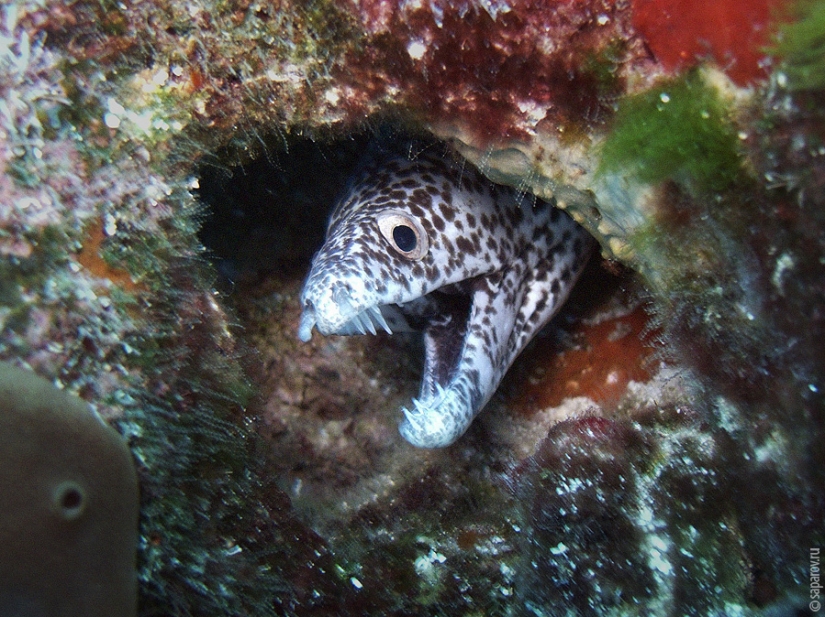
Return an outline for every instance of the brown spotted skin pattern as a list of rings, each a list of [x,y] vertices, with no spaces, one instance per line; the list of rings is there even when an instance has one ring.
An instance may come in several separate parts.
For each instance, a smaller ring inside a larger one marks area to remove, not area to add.
[[[560,308],[588,259],[594,244],[592,238],[566,214],[548,203],[490,183],[472,166],[428,154],[413,160],[395,158],[364,173],[333,211],[324,245],[315,256],[301,296],[303,312],[298,336],[308,341],[314,326],[324,335],[413,328],[424,330],[426,358],[421,390],[399,427],[402,436],[413,445],[430,448],[447,446],[460,437],[493,394],[507,370],[532,337]]]

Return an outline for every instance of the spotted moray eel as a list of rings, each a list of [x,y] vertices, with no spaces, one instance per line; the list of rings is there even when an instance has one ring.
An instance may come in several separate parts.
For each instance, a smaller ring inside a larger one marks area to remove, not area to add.
[[[411,160],[398,156],[364,173],[333,210],[324,243],[314,258],[301,295],[300,340],[309,341],[314,326],[323,335],[424,330],[425,366],[419,397],[413,400],[398,430],[413,445],[426,448],[444,447],[458,440],[491,397],[515,358],[563,304],[594,247],[592,238],[565,213],[547,202],[489,182],[474,167],[428,153]]]

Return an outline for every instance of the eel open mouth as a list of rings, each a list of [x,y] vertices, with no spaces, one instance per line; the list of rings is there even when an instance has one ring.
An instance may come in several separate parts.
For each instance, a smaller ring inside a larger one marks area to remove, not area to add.
[[[340,335],[375,334],[380,330],[390,333],[399,332],[422,331],[424,336],[425,358],[420,397],[431,396],[436,390],[437,386],[446,387],[455,376],[467,332],[471,301],[470,296],[465,294],[447,294],[436,291],[414,301],[400,305],[376,305],[353,313],[341,326],[330,326],[325,319],[320,319],[316,308],[311,302],[307,302],[301,316],[298,335],[302,342],[310,341],[313,327],[325,335],[333,334]],[[353,312],[352,305],[339,297],[336,306],[338,316]]]
[[[468,328],[471,303],[470,297],[465,295],[450,295],[438,294],[439,312],[426,320],[423,326],[425,354],[424,370],[419,398],[431,397],[435,394],[438,386],[445,388],[455,377],[459,369],[458,363],[461,357]]]
[[[470,294],[435,292],[401,305],[377,305],[356,311],[349,303],[335,303],[334,321],[316,309],[312,302],[306,302],[299,326],[299,336],[304,342],[310,339],[314,326],[323,334],[343,335],[377,333],[380,328],[389,333],[404,331],[423,331],[425,355],[421,385],[418,396],[412,399],[411,409],[403,408],[404,418],[399,427],[402,435],[408,442],[419,447],[441,447],[453,442],[469,426],[475,411],[473,404],[479,396],[475,388],[467,389],[472,381],[471,376],[462,374],[471,314],[472,298]]]

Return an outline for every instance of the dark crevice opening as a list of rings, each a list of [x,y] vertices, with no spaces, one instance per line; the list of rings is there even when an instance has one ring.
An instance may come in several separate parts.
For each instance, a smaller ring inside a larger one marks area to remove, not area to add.
[[[256,420],[269,475],[288,494],[299,516],[319,529],[330,529],[374,496],[376,486],[385,488],[386,477],[400,484],[422,472],[427,459],[414,450],[400,447],[396,426],[403,406],[408,404],[420,386],[423,352],[419,336],[350,337],[333,342],[334,351],[325,348],[326,339],[316,333],[310,343],[298,342],[297,329],[301,310],[298,297],[312,257],[322,244],[329,214],[362,163],[387,151],[416,153],[419,147],[447,148],[444,144],[409,137],[396,132],[388,138],[376,131],[336,141],[296,140],[270,148],[255,159],[224,166],[202,163],[199,169],[199,198],[207,211],[199,236],[217,270],[222,297],[230,306],[247,355],[243,363],[259,392],[247,410]],[[579,341],[567,333],[596,306],[608,302],[628,280],[606,271],[595,256],[566,306],[534,343],[501,386],[501,394],[519,413],[517,397],[534,374],[533,367]],[[465,444],[480,438],[484,429],[474,428],[463,439]],[[495,451],[481,450],[479,456],[495,455]]]
[[[325,142],[300,139],[268,149],[253,160],[231,166],[220,166],[210,163],[202,163],[198,169],[198,197],[206,210],[199,237],[219,276],[218,286],[225,291],[231,291],[240,286],[253,285],[274,273],[280,276],[302,276],[312,256],[322,243],[329,213],[367,149],[370,139],[367,135],[357,135],[344,140]]]

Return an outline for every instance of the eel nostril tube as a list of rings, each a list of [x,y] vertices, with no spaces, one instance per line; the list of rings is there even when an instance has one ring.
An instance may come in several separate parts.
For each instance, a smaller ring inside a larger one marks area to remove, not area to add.
[[[312,330],[316,323],[315,311],[311,303],[307,303],[302,313],[298,330],[298,337],[303,342],[308,342],[311,338],[312,334]]]

